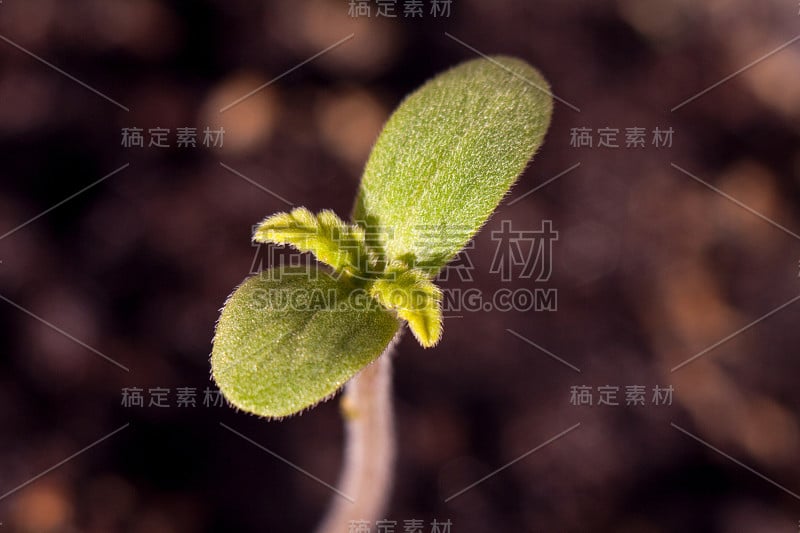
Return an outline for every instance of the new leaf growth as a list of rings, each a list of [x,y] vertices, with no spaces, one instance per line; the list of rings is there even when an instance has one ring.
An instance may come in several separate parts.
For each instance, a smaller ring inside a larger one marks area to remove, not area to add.
[[[548,82],[534,69],[519,59],[499,56],[465,62],[437,76],[407,97],[389,119],[373,148],[365,169],[350,223],[328,210],[315,214],[303,207],[270,216],[259,225],[253,237],[255,241],[289,246],[312,254],[331,270],[292,268],[266,271],[245,281],[227,300],[217,326],[211,360],[213,376],[224,395],[239,408],[262,416],[280,417],[296,413],[327,398],[382,353],[404,322],[424,348],[436,345],[442,336],[441,291],[432,280],[460,251],[487,220],[542,143],[553,111]],[[275,297],[288,297],[294,306],[272,306]],[[311,295],[323,290],[335,297],[311,302]]]

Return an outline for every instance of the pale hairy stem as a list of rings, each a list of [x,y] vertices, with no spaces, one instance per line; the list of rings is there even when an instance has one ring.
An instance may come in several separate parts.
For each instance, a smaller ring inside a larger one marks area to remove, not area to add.
[[[346,441],[343,464],[338,490],[353,501],[336,496],[316,533],[346,533],[352,521],[363,520],[373,522],[381,518],[390,495],[393,478],[395,451],[394,417],[392,402],[392,357],[399,333],[380,357],[372,364],[362,371],[347,384],[342,401],[342,410],[345,421],[345,435]]]

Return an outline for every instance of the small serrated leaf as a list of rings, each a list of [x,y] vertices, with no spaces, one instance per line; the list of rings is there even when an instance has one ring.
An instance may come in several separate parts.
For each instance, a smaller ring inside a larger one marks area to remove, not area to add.
[[[283,212],[272,215],[260,223],[252,239],[257,242],[283,244],[290,245],[302,252],[311,252],[320,261],[332,267],[336,270],[357,273],[364,270],[367,259],[363,229],[355,225],[347,224],[331,211],[325,210],[316,215],[304,207],[299,207],[287,213]]]
[[[422,271],[413,269],[409,270],[402,267],[390,267],[382,278],[375,281],[370,287],[370,295],[387,308],[396,310],[399,317],[407,321],[412,332],[423,347],[431,347],[437,344],[442,334],[441,301],[441,291]]]
[[[238,408],[261,416],[282,417],[296,413],[326,399],[363,368],[381,355],[398,330],[399,320],[365,293],[324,272],[305,267],[267,270],[244,281],[229,298],[225,305],[216,328],[211,359],[213,377],[226,398]]]

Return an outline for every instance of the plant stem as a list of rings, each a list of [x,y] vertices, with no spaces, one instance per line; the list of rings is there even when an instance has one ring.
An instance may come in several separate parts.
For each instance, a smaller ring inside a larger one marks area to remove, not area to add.
[[[395,453],[394,419],[392,401],[391,361],[395,346],[400,337],[399,332],[384,352],[377,360],[362,371],[347,384],[341,406],[345,422],[346,442],[343,465],[339,483],[339,490],[353,501],[340,497],[334,499],[317,533],[338,533],[347,532],[352,521],[377,521],[385,510],[391,490]]]

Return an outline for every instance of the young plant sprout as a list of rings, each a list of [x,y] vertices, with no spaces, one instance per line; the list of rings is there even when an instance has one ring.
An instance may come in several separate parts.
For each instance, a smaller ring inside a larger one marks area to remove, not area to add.
[[[422,347],[434,347],[442,337],[441,291],[433,281],[484,224],[540,146],[550,122],[552,103],[548,84],[536,70],[519,59],[499,56],[465,62],[435,77],[405,99],[389,119],[372,150],[363,175],[350,223],[327,210],[315,214],[302,207],[267,217],[256,229],[253,241],[289,246],[313,254],[322,266],[269,269],[244,281],[226,301],[216,328],[211,359],[213,377],[226,398],[239,409],[264,417],[279,418],[298,413],[328,398],[348,382],[343,404],[349,439],[340,488],[345,497],[335,502],[320,531],[346,531],[348,519],[367,520],[378,518],[389,492],[394,451],[389,371],[391,347],[406,324]]]

